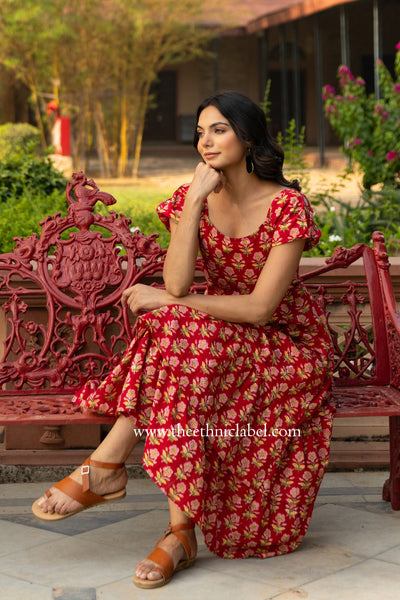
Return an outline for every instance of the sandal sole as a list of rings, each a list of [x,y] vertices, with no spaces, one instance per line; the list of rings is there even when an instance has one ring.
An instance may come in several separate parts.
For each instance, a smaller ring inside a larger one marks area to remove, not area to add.
[[[196,559],[194,558],[189,560],[180,561],[169,578],[165,579],[162,577],[156,580],[150,580],[138,578],[135,574],[133,577],[133,582],[136,587],[144,589],[154,589],[162,587],[168,583],[173,577],[177,572],[184,570],[192,566]]]
[[[119,491],[109,494],[102,496],[103,500],[101,502],[95,503],[89,506],[82,506],[81,508],[66,514],[48,513],[43,511],[38,503],[39,503],[40,499],[35,501],[32,506],[32,511],[34,515],[38,518],[42,520],[49,521],[56,521],[65,519],[98,505],[106,503],[118,501],[124,499],[126,495],[126,488]]]

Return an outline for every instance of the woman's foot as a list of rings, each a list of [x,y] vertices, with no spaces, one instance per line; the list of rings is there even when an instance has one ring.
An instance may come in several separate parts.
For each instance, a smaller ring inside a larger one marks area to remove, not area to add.
[[[163,575],[164,567],[151,559],[151,555],[137,564],[134,579],[134,583],[140,587],[140,583],[143,582],[143,587],[151,587],[152,583],[162,585],[168,581],[174,571],[191,566],[197,554],[197,542],[194,530],[194,522],[182,525],[176,525],[177,534],[174,533],[174,527],[169,527],[164,535],[156,546],[155,552],[160,549],[167,553],[171,558],[173,565],[173,571],[167,578]],[[179,537],[183,536],[186,542],[186,549]],[[182,562],[182,567],[178,564]]]
[[[68,478],[80,486],[82,486],[82,480],[86,478],[86,488],[89,484],[89,491],[99,496],[109,495],[124,490],[127,480],[126,468],[122,465],[118,465],[118,468],[103,468],[89,463],[77,468]],[[46,494],[35,503],[39,507],[41,512],[50,515],[65,515],[81,511],[85,506],[75,498],[70,496],[67,492],[57,487],[52,487]]]

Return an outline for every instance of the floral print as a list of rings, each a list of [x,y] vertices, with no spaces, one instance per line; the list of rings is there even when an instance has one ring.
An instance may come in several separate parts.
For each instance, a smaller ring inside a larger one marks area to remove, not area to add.
[[[89,381],[74,400],[83,407],[113,415],[122,414],[132,416],[133,427],[147,429],[143,463],[150,476],[165,493],[201,527],[210,551],[224,558],[268,557],[289,552],[297,548],[306,532],[317,492],[327,465],[333,412],[329,399],[332,371],[331,343],[322,311],[304,286],[295,278],[270,322],[265,327],[227,322],[178,304],[150,312],[136,319],[134,339],[119,364],[95,390]],[[199,230],[200,249],[203,258],[208,294],[247,294],[252,291],[271,247],[300,238],[305,239],[307,249],[318,242],[320,233],[314,224],[310,205],[302,193],[285,189],[274,199],[264,221],[254,234],[241,238],[230,238],[218,231],[210,221],[206,202],[201,216]],[[188,187],[183,186],[158,207],[159,218],[169,227],[169,219],[178,220]]]

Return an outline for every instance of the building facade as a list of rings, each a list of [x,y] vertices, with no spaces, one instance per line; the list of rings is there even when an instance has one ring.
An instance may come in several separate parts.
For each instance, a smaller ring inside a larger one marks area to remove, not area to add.
[[[400,39],[400,0],[266,0],[262,2],[227,2],[227,9],[231,8],[232,26],[221,31],[212,41],[209,58],[181,64],[161,73],[156,91],[158,106],[148,114],[145,136],[145,141],[171,141],[185,143],[192,141],[195,109],[203,99],[218,90],[233,89],[240,91],[258,102],[262,100],[269,80],[270,117],[274,133],[285,129],[291,119],[295,118],[297,127],[305,126],[306,145],[319,148],[320,160],[324,163],[324,148],[339,144],[323,115],[322,88],[324,84],[337,85],[337,68],[344,63],[354,74],[364,78],[369,92],[376,92],[375,60],[381,58],[389,68],[393,69],[396,47]],[[234,27],[236,9],[237,23]]]

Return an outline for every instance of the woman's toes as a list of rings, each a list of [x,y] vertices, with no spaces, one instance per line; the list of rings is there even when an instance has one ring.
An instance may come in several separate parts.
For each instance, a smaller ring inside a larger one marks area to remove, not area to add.
[[[151,563],[141,562],[136,566],[136,570],[135,575],[141,579],[145,579],[154,580],[161,578],[161,573],[157,570],[154,569],[155,563]]]
[[[51,513],[52,511],[51,503],[49,502],[49,498],[45,496],[44,496],[39,500],[38,504],[43,512],[47,513]]]
[[[154,570],[154,569],[150,571],[149,572],[147,575],[147,579],[154,581],[154,580],[161,579],[161,574],[158,570]]]

